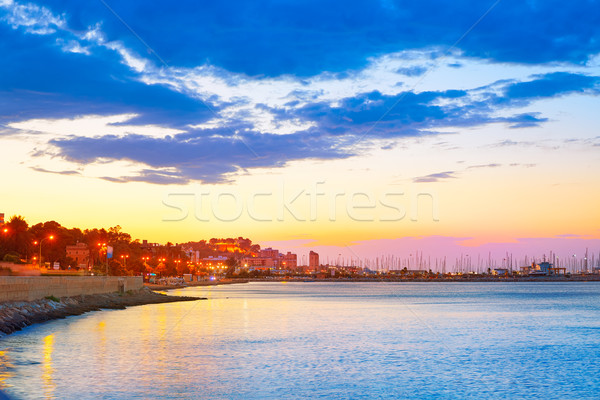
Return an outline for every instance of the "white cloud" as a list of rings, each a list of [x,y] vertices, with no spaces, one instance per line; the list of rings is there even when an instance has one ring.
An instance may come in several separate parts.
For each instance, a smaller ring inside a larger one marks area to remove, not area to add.
[[[465,57],[458,50],[446,55],[438,48],[402,51],[371,58],[363,69],[347,71],[340,74],[324,72],[314,76],[302,79],[289,75],[275,77],[257,78],[235,73],[210,65],[204,65],[191,68],[157,65],[155,60],[138,55],[121,42],[108,40],[100,22],[90,27],[83,33],[70,30],[64,16],[54,14],[47,8],[31,4],[19,4],[11,0],[2,0],[0,6],[10,11],[4,19],[14,28],[25,27],[26,32],[40,34],[53,34],[57,29],[72,35],[72,40],[56,39],[64,52],[91,55],[90,45],[100,46],[118,53],[123,63],[138,74],[138,80],[148,85],[160,85],[210,104],[216,104],[219,110],[213,119],[194,127],[198,128],[227,126],[234,122],[245,122],[260,132],[285,135],[304,131],[316,125],[313,121],[303,121],[291,113],[289,119],[281,121],[269,108],[290,111],[317,102],[325,102],[334,107],[339,106],[341,100],[374,91],[391,96],[407,91],[417,93],[425,91],[468,90],[472,100],[481,97],[483,93],[499,89],[493,83],[500,80],[523,80],[532,75],[560,71],[583,72],[600,74],[600,64],[597,57],[590,59],[587,65],[576,66],[563,64],[541,65],[530,65],[499,63]],[[136,127],[136,132],[149,131],[153,135],[161,135],[165,132],[163,127],[158,131],[154,128]],[[439,105],[460,104],[467,99],[441,99]],[[420,70],[421,74],[405,74],[411,70]],[[105,132],[116,132],[114,126],[109,129],[105,127]]]
[[[262,78],[256,78],[230,72],[214,66],[206,65],[189,68],[156,65],[155,60],[138,55],[121,42],[108,40],[99,23],[91,26],[83,33],[70,31],[64,16],[52,14],[47,8],[31,4],[19,4],[11,0],[2,0],[0,5],[10,11],[5,19],[13,28],[24,27],[28,33],[51,34],[59,29],[72,35],[72,40],[57,40],[63,51],[91,55],[90,45],[102,46],[119,54],[123,63],[137,73],[140,81],[149,85],[161,85],[196,99],[219,106],[219,112],[212,120],[194,127],[220,127],[229,125],[232,121],[249,123],[257,131],[276,134],[289,134],[303,131],[315,125],[313,121],[303,121],[294,116],[282,121],[267,108],[290,110],[316,102],[325,102],[334,107],[339,105],[340,100],[373,91],[392,96],[405,91],[417,93],[424,91],[440,91],[453,89],[471,90],[471,96],[479,96],[479,91],[473,89],[484,87],[486,91],[494,90],[492,83],[499,80],[522,80],[532,75],[559,71],[584,72],[600,74],[600,64],[595,57],[590,59],[587,65],[577,66],[562,64],[535,66],[517,64],[499,63],[465,57],[458,50],[446,55],[438,48],[403,51],[371,58],[365,68],[338,74],[326,72],[302,79],[290,75]],[[446,103],[460,104],[465,99],[445,99]],[[419,74],[405,74],[411,68],[426,72]]]
[[[22,26],[27,33],[33,34],[44,35],[55,33],[57,29],[63,29],[66,25],[66,21],[63,15],[55,15],[47,8],[33,4],[18,4],[11,0],[5,0],[0,2],[0,6],[8,10],[7,15],[3,18],[14,30]]]
[[[64,52],[68,52],[72,53],[90,55],[91,53],[88,47],[85,47],[81,45],[78,41],[73,40],[66,42],[65,41],[61,39],[57,39],[57,43],[62,46],[61,47]]]

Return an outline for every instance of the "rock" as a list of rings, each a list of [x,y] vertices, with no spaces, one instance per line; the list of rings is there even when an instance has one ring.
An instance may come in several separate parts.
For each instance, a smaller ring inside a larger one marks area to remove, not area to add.
[[[138,291],[123,294],[115,293],[69,297],[61,298],[59,302],[45,299],[29,302],[12,302],[0,303],[0,333],[9,334],[36,323],[43,322],[54,319],[62,319],[68,316],[79,315],[91,311],[98,311],[102,309],[113,309],[120,310],[130,306],[171,302],[205,300],[206,298],[179,296],[170,296],[154,292],[147,288],[143,288]]]

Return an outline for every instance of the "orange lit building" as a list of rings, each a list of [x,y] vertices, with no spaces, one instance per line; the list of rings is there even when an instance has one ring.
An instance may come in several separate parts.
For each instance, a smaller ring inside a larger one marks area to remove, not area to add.
[[[242,260],[242,264],[245,268],[254,269],[259,269],[272,268],[276,267],[276,260],[268,257],[249,257]]]
[[[222,252],[228,252],[233,253],[242,251],[239,246],[235,243],[221,242],[219,242],[214,244],[215,247],[217,251]]]
[[[210,268],[215,269],[215,268],[219,269],[223,269],[226,265],[227,257],[220,256],[216,257],[210,256],[199,260],[198,265],[199,267]]]
[[[278,250],[270,248],[266,248],[260,250],[259,256],[263,258],[270,258],[274,260],[278,259],[280,255]]]
[[[313,268],[317,268],[320,266],[319,259],[319,254],[313,251],[310,251],[309,256],[309,267]]]
[[[282,267],[288,270],[292,270],[297,268],[297,255],[290,252],[287,252],[287,254],[283,256],[283,263]]]
[[[75,260],[76,266],[80,268],[88,268],[90,261],[90,251],[88,247],[85,243],[79,243],[72,245],[66,246],[66,256],[74,260]]]

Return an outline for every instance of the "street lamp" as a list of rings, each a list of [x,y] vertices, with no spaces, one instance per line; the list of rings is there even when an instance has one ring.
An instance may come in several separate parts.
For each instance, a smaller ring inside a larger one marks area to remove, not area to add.
[[[127,258],[130,256],[128,255],[121,255],[122,262],[123,260],[124,262],[124,266],[126,269]]]
[[[39,266],[41,269],[42,257],[42,245],[43,241],[47,239],[51,240],[55,239],[53,235],[48,236],[50,237],[42,238],[39,242]],[[37,242],[34,242],[34,244],[37,244]]]
[[[108,247],[107,243],[98,243],[98,246],[100,246],[102,250],[102,248],[106,248],[106,276],[108,276]]]

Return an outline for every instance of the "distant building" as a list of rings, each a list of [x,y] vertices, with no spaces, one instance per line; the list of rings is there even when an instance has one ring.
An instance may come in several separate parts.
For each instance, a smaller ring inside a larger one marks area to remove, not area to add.
[[[4,213],[0,213],[0,225],[3,225],[5,222],[5,215]]]
[[[526,267],[521,267],[521,273],[525,275],[562,275],[566,274],[566,268],[560,267],[556,267],[550,262],[545,261],[538,264],[534,263],[530,266]]]
[[[292,270],[297,268],[297,255],[290,252],[287,252],[287,254],[283,256],[283,265],[281,265],[285,268],[283,269]]]
[[[90,251],[88,247],[85,243],[79,243],[72,245],[66,246],[66,257],[73,259],[75,263],[78,268],[88,268],[90,263]]]
[[[265,258],[269,258],[274,259],[274,260],[279,258],[279,251],[275,249],[270,248],[260,249],[259,257]]]
[[[309,267],[316,268],[317,268],[320,266],[319,259],[319,254],[313,251],[310,251],[309,256]]]
[[[214,257],[212,256],[208,256],[210,257],[202,258],[199,262],[201,266],[220,266],[224,265],[228,258],[229,257],[221,256]]]
[[[506,276],[509,274],[509,270],[504,268],[496,268],[491,271],[492,275],[499,276]]]
[[[191,246],[189,247],[182,247],[182,250],[189,259],[191,263],[198,263],[200,260],[200,251],[196,250],[194,250]]]
[[[244,268],[248,268],[250,271],[258,269],[261,270],[266,269],[270,269],[276,267],[276,260],[269,257],[248,257],[243,259],[242,260],[242,264]]]
[[[158,243],[150,243],[146,240],[143,240],[140,246],[143,249],[148,249],[153,248],[160,247],[160,244]]]
[[[160,247],[160,243],[150,243],[146,240],[143,240],[140,246],[143,251],[150,252],[154,257],[155,255],[156,257],[157,251]]]

